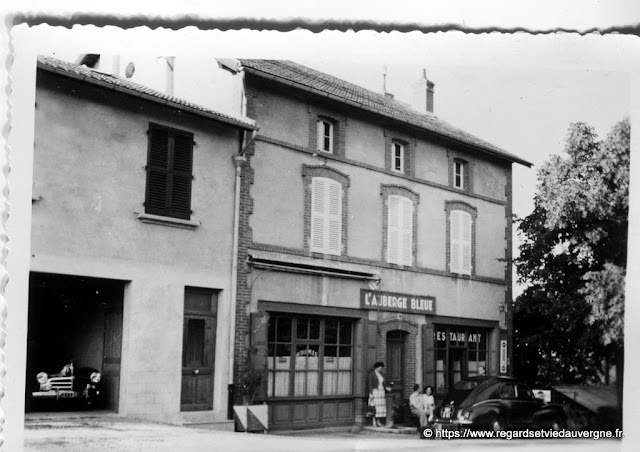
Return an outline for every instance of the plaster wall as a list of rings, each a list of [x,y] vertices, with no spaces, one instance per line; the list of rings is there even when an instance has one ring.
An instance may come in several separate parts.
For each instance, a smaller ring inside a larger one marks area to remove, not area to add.
[[[399,185],[408,188],[419,194],[416,262],[418,266],[438,270],[446,270],[446,201],[459,200],[466,202],[477,208],[478,214],[476,225],[476,275],[504,279],[504,263],[497,260],[504,258],[505,242],[505,207],[501,205],[406,180],[402,178],[337,161],[328,161],[326,165],[349,175],[350,183],[348,190],[348,231],[347,256],[376,261],[382,261],[383,219],[383,200],[379,191],[382,184]],[[298,249],[304,249],[304,186],[302,174],[302,164],[317,165],[322,161],[308,154],[267,143],[261,142],[256,147],[256,153],[251,162],[256,169],[252,193],[254,208],[250,220],[255,242]]]
[[[292,97],[287,97],[277,92],[270,90],[261,90],[259,95],[252,99],[254,110],[252,118],[257,120],[260,129],[258,134],[283,140],[298,146],[309,147],[309,108],[306,102]],[[252,96],[249,91],[248,95]]]
[[[363,121],[349,116],[347,123],[347,131],[345,137],[346,148],[345,152],[345,156],[349,159],[375,166],[381,168],[385,168],[385,143],[384,128],[379,125]]]
[[[382,270],[379,290],[421,296],[435,296],[437,305],[436,314],[443,316],[502,321],[499,306],[504,300],[505,286],[502,285],[434,275],[428,275],[396,270]],[[263,274],[260,278],[261,283],[256,283],[252,292],[252,309],[256,309],[259,300],[356,309],[360,308],[360,289],[372,290],[368,284],[363,281],[317,276],[293,274],[273,271]],[[430,317],[412,315],[412,317]],[[398,317],[394,312],[391,316]]]
[[[35,271],[128,280],[124,298],[120,414],[142,418],[173,421],[180,417],[183,308],[185,286],[219,289],[212,419],[226,418],[229,332],[229,303],[234,191],[234,168],[231,157],[238,149],[238,132],[231,127],[161,107],[151,103],[39,73],[36,100],[34,172],[31,247],[31,270]],[[201,223],[194,231],[139,222],[135,213],[144,211],[147,151],[147,129],[150,121],[195,133],[192,196],[192,219]]]

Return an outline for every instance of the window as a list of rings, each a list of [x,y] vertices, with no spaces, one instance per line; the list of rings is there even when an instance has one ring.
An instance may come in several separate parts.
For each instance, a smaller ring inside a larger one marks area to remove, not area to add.
[[[471,262],[472,240],[471,242],[472,230],[472,216],[467,212],[456,210],[450,211],[450,271],[455,273],[471,275]]]
[[[458,160],[454,160],[454,188],[464,189],[464,167],[465,167],[464,163]]]
[[[318,150],[324,152],[333,153],[334,129],[333,124],[327,120],[323,119],[319,119],[317,123],[317,131],[318,135],[317,142]]]
[[[416,138],[397,131],[386,129],[384,130],[385,140],[385,169],[397,174],[413,177],[415,174],[415,158]]]
[[[335,180],[323,177],[313,177],[312,182],[311,211],[311,230],[310,251],[337,255],[341,255],[342,217],[342,185]]]
[[[474,162],[466,159],[454,152],[450,152],[448,159],[449,187],[453,188],[453,189],[467,193],[473,193],[473,176]]]
[[[393,159],[392,170],[398,172],[404,173],[404,158],[405,160],[404,153],[404,147],[401,143],[393,142],[392,147],[393,148],[392,153],[393,153],[392,158]]]
[[[413,202],[409,199],[402,196],[392,195],[388,197],[387,262],[402,265],[411,266],[413,259]]]
[[[441,394],[446,392],[455,384],[461,380],[478,375],[478,368],[483,367],[487,370],[487,344],[488,334],[487,330],[471,327],[437,326],[434,330],[435,358],[435,372],[436,392]]]
[[[147,172],[145,207],[146,213],[188,220],[191,214],[191,192],[192,170],[193,145],[194,137],[191,133],[151,123],[149,128]]]
[[[350,395],[352,391],[352,358],[353,354],[352,321],[343,319],[311,317],[293,317],[281,315],[270,316],[268,331],[268,397],[297,397],[343,395]]]

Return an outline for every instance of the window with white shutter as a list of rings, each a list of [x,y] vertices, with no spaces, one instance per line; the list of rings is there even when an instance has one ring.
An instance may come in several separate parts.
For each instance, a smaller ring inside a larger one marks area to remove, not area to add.
[[[412,244],[413,246],[413,204],[411,200],[402,196],[392,195],[388,197],[387,262],[402,265],[411,266],[413,259]]]
[[[310,251],[337,255],[341,255],[342,215],[342,187],[340,183],[332,179],[321,177],[313,177],[312,182],[311,225],[311,236]]]
[[[452,210],[450,213],[450,271],[455,273],[471,275],[472,259],[472,218],[470,214],[466,212],[458,210]]]

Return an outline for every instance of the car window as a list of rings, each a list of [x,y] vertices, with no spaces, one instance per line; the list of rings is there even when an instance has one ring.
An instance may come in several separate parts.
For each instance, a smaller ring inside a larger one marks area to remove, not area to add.
[[[517,387],[517,398],[520,400],[530,400],[534,399],[533,393],[532,392],[529,387],[523,384],[518,384]]]
[[[506,383],[502,384],[499,390],[499,397],[502,399],[513,399],[516,397],[516,393],[515,386],[513,383]]]
[[[455,384],[453,388],[455,389],[464,390],[471,390],[478,386],[479,382],[475,381],[460,380]]]

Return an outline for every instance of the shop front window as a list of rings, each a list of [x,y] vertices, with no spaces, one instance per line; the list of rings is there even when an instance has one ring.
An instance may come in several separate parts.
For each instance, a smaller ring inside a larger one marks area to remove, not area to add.
[[[352,322],[345,319],[306,317],[274,316],[269,324],[268,339],[268,396],[273,397],[301,397],[339,395],[350,395],[352,391],[352,357],[353,351]]]
[[[480,367],[487,369],[487,343],[488,331],[470,327],[453,327],[437,326],[434,331],[435,355],[435,372],[436,392],[441,394],[447,392],[457,381],[478,375]]]

